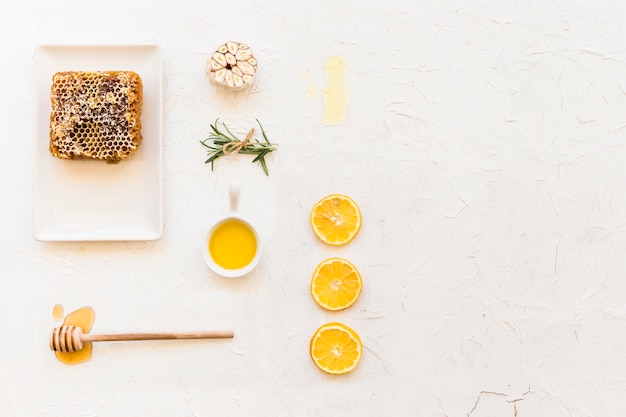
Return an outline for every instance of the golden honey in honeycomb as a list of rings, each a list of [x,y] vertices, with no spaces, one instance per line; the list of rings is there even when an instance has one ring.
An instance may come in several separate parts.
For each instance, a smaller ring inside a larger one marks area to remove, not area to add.
[[[127,159],[138,149],[142,140],[140,119],[142,106],[143,86],[140,76],[133,71],[68,71],[55,73],[52,79],[51,96],[52,111],[50,117],[50,152],[54,157],[62,159],[89,159],[102,160],[112,163]]]

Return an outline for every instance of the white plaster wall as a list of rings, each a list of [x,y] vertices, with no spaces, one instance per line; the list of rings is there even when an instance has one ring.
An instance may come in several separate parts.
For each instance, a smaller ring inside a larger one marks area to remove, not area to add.
[[[219,416],[551,416],[618,416],[626,414],[626,226],[626,57],[624,31],[626,3],[618,1],[343,1],[178,1],[41,2],[0,0],[0,120],[3,157],[0,173],[0,416]],[[156,43],[162,46],[165,86],[163,110],[165,229],[160,241],[39,243],[32,238],[34,151],[33,48],[39,44],[109,44]],[[59,302],[69,311],[88,304],[97,311],[94,332],[234,328],[237,338],[222,342],[115,343],[95,346],[93,360],[71,368],[58,362],[47,346],[52,307]],[[212,275],[203,262],[199,246],[206,223],[227,208],[226,185],[235,178],[243,183],[241,209],[260,223],[266,246],[260,269],[242,280],[225,280]],[[198,141],[206,137],[216,116],[244,129],[257,117],[280,148],[269,160],[269,178],[244,156],[218,161],[214,173],[203,163],[205,154]],[[330,256],[345,256],[361,269],[365,286],[359,301],[347,311],[332,314],[316,307],[308,292],[310,274],[318,262]],[[308,341],[316,327],[329,320],[341,320],[359,332],[366,350],[356,371],[337,378],[320,373],[308,357]],[[308,212],[317,199],[334,191],[349,194],[361,205],[364,222],[359,236],[345,248],[332,249],[315,240],[308,224]],[[260,61],[260,71],[252,91],[235,95],[216,90],[204,76],[204,61],[216,46],[230,38],[250,43]],[[323,126],[324,60],[338,53],[349,65],[350,105],[344,125]]]

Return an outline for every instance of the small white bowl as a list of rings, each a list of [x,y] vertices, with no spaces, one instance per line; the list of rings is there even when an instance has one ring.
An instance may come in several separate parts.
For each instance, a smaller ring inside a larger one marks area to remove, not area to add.
[[[240,191],[238,183],[234,182],[229,185],[230,212],[221,217],[210,226],[207,231],[203,240],[203,246],[202,250],[204,259],[209,268],[215,273],[223,277],[230,278],[237,278],[242,277],[255,269],[259,262],[262,254],[262,246],[258,231],[249,221],[238,214],[238,206]],[[225,268],[217,264],[213,259],[209,251],[209,245],[210,239],[217,227],[226,222],[232,220],[236,220],[245,224],[253,233],[256,240],[256,252],[252,261],[242,268],[234,269]]]

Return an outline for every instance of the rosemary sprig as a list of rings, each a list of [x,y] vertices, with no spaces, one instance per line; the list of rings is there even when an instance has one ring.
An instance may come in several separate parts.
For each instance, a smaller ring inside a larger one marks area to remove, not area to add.
[[[276,145],[272,144],[269,140],[265,131],[258,119],[256,119],[261,131],[264,141],[262,142],[255,138],[253,142],[254,128],[250,130],[245,139],[241,140],[234,134],[233,134],[225,123],[221,122],[223,130],[220,130],[218,123],[220,119],[216,119],[215,123],[211,125],[212,131],[207,139],[200,141],[201,144],[207,148],[208,159],[204,163],[211,163],[211,170],[213,170],[215,161],[220,157],[236,153],[254,155],[256,155],[252,162],[257,162],[262,168],[265,174],[269,176],[266,160],[265,156],[277,149]]]

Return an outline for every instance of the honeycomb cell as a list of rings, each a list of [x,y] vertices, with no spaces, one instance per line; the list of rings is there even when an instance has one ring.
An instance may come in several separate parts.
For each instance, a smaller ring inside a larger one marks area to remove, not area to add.
[[[50,117],[50,152],[54,157],[62,159],[90,159],[103,160],[113,163],[130,158],[139,147],[142,141],[141,126],[141,116],[143,92],[142,80],[139,75],[131,71],[101,71],[95,72],[77,71],[57,72],[52,79],[51,95],[52,111]]]

